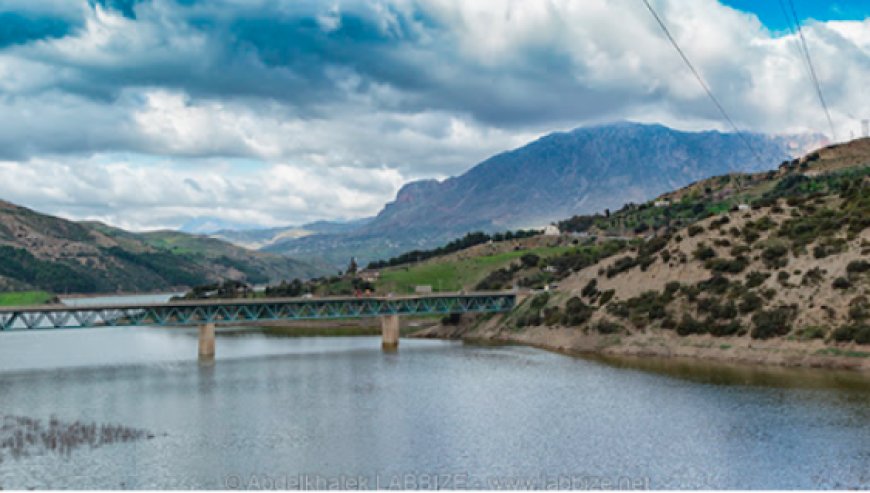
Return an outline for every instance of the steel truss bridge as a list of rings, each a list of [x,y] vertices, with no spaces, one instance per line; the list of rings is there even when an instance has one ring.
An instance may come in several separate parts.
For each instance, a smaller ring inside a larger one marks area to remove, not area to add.
[[[495,313],[510,311],[516,303],[516,294],[512,292],[463,293],[397,297],[336,298],[237,300],[204,300],[182,301],[159,304],[143,304],[62,306],[58,305],[25,307],[0,308],[0,331],[18,330],[61,329],[118,326],[205,326],[241,324],[246,325],[260,321],[320,320],[371,317],[394,318],[398,316],[475,313]]]

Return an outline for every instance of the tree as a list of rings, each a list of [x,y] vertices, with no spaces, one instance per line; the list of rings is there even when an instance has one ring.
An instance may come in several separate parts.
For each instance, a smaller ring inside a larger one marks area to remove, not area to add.
[[[354,257],[352,257],[348,266],[346,270],[346,274],[349,276],[355,276],[357,272],[358,268],[357,264]]]

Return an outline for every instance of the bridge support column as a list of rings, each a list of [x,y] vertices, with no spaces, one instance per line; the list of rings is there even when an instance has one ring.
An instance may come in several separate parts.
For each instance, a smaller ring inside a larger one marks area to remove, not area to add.
[[[398,315],[388,315],[381,318],[382,330],[382,349],[386,351],[394,351],[398,348],[400,332],[400,324]]]
[[[212,322],[199,326],[199,349],[198,353],[200,361],[210,361],[214,359],[215,355],[215,326]]]

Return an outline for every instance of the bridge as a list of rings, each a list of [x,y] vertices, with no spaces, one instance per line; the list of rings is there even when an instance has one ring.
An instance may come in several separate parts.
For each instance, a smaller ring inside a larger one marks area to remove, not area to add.
[[[516,304],[516,292],[477,292],[472,293],[436,294],[397,297],[244,299],[212,300],[187,300],[156,304],[80,305],[73,306],[57,305],[0,308],[0,331],[66,329],[121,326],[199,326],[199,358],[206,360],[215,358],[215,325],[248,325],[261,321],[321,320],[377,317],[381,319],[383,349],[397,349],[399,340],[399,316],[507,312]]]

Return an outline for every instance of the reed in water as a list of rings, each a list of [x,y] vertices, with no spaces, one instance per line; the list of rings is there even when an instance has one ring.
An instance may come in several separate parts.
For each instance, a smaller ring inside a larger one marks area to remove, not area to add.
[[[0,424],[0,463],[6,454],[14,458],[35,454],[52,453],[67,455],[77,448],[83,447],[96,448],[117,443],[123,443],[155,438],[154,434],[142,429],[133,428],[115,424],[76,421],[72,422],[63,422],[53,416],[46,423],[41,420],[23,416],[3,415]]]

